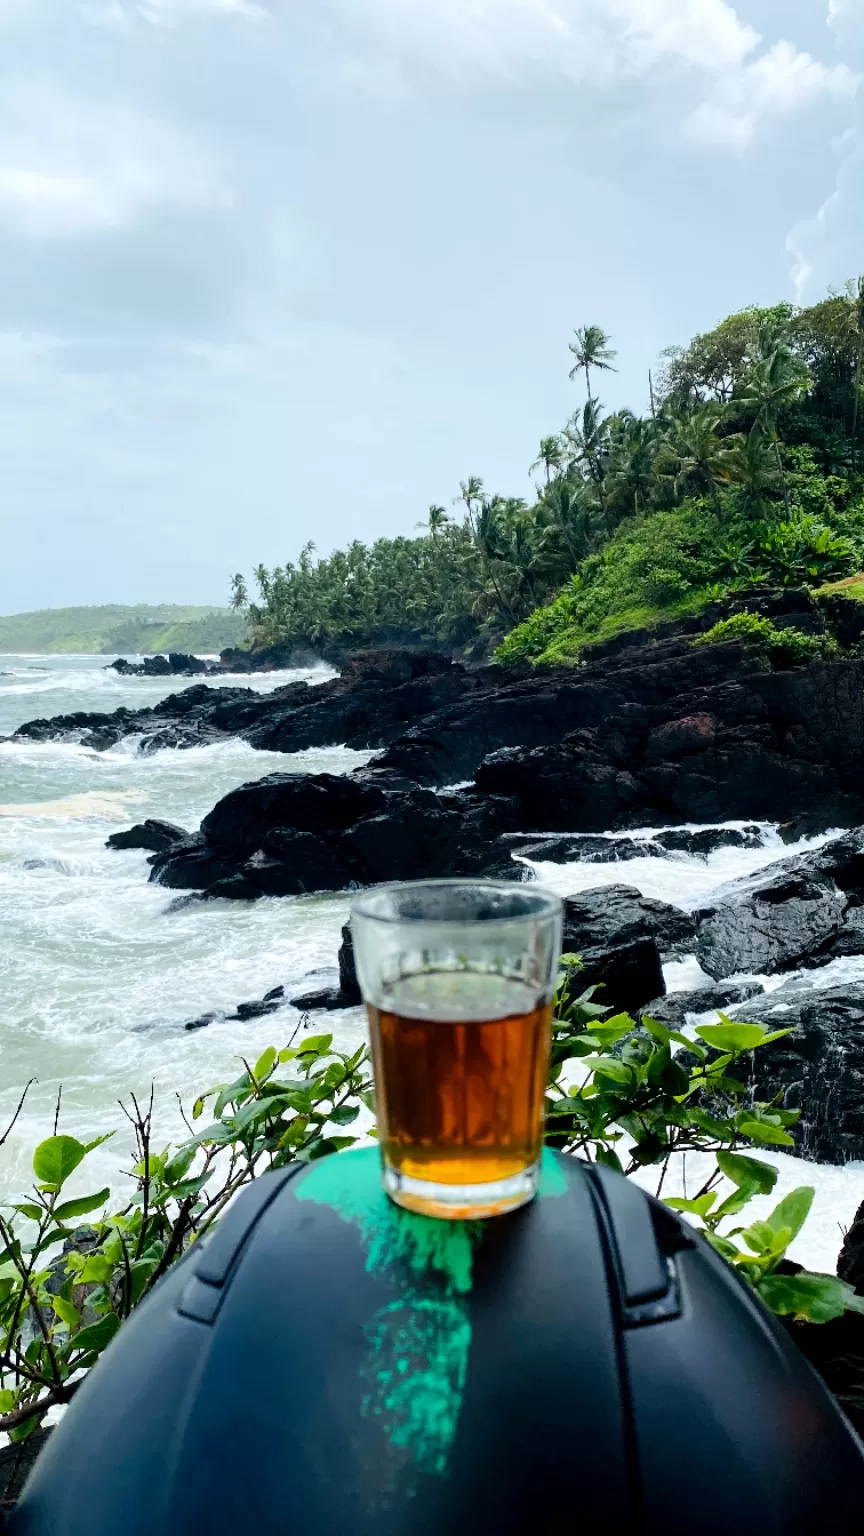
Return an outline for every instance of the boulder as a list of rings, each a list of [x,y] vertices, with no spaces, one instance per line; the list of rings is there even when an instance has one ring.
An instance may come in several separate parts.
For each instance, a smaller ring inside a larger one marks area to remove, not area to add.
[[[394,790],[389,779],[367,774],[342,775],[272,775],[230,792],[205,819],[197,840],[154,856],[152,879],[174,888],[198,888],[212,896],[246,900],[263,895],[287,895],[409,878],[466,875],[524,877],[524,867],[515,864],[499,840],[510,816],[508,804],[461,790],[440,794],[414,786]]]
[[[806,872],[784,872],[750,881],[747,889],[736,891],[734,896],[696,914],[699,927],[697,954],[704,970],[717,979],[738,973],[768,974],[815,962],[839,931],[847,903],[846,898],[824,880]]]
[[[742,828],[718,827],[686,828],[665,830],[656,834],[654,841],[661,848],[670,852],[682,852],[695,857],[705,857],[721,848],[758,848],[764,845],[763,830],[756,826]]]
[[[764,995],[764,989],[759,982],[711,986],[695,990],[658,996],[639,1010],[640,1015],[646,1015],[671,1029],[680,1031],[690,1015],[703,1014],[729,1009],[754,997]]]
[[[159,852],[186,842],[190,836],[186,830],[172,823],[149,817],[143,822],[123,831],[111,834],[106,841],[106,847],[114,849],[144,849],[151,852]]]
[[[584,968],[578,979],[579,987],[600,986],[596,1001],[614,1011],[634,1012],[665,992],[661,952],[692,941],[692,925],[686,914],[671,906],[641,896],[637,889],[625,886],[609,886],[583,892],[565,902],[563,952],[579,954]]]
[[[773,1029],[789,1029],[793,1033],[753,1053],[748,1078],[755,1098],[766,1101],[780,1094],[785,1107],[802,1110],[801,1122],[793,1131],[798,1155],[813,1161],[840,1164],[864,1157],[864,983],[858,982],[820,991],[787,986],[748,1007],[747,1021],[760,1022]]]
[[[729,885],[722,899],[696,913],[699,930],[697,952],[705,971],[718,979],[738,972],[770,973],[806,965],[821,964],[835,955],[864,953],[864,916],[858,909],[864,898],[864,829],[834,839],[814,852],[790,856]]]
[[[625,861],[643,857],[666,857],[665,849],[651,839],[637,840],[623,837],[615,838],[573,834],[534,840],[524,843],[518,840],[507,840],[506,845],[512,854],[535,861],[545,861],[559,863],[581,862],[588,863],[605,863]]]
[[[858,1290],[864,1295],[864,1203],[859,1207],[849,1229],[845,1233],[837,1265],[837,1275]],[[864,1352],[862,1352],[862,1363],[864,1363]],[[861,1407],[864,1409],[864,1399]]]
[[[609,947],[646,938],[653,940],[661,953],[670,954],[691,951],[695,936],[695,925],[689,914],[669,904],[642,896],[636,887],[613,885],[583,891],[565,901],[564,950],[579,952],[586,948]],[[664,986],[649,996],[657,996],[666,991]]]

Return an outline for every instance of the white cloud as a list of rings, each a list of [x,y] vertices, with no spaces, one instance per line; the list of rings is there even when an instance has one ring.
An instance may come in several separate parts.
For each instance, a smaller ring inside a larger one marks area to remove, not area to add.
[[[332,7],[369,20],[395,44],[449,71],[482,68],[529,79],[538,69],[604,85],[622,74],[646,75],[653,71],[684,70],[704,79],[705,98],[687,120],[688,131],[699,141],[741,148],[748,144],[761,123],[820,101],[851,96],[857,79],[846,65],[827,66],[783,39],[763,48],[759,34],[727,0],[548,0],[329,0]],[[836,8],[864,4],[864,0],[832,0]]]
[[[5,89],[0,95],[0,215],[36,235],[72,234],[130,223],[147,208],[163,205],[226,206],[231,195],[215,168],[179,135],[122,106],[82,102],[41,85]]]
[[[762,122],[808,106],[823,98],[852,99],[859,80],[846,65],[827,66],[785,41],[780,41],[767,51],[720,79],[714,91],[691,116],[688,126],[695,137],[704,141],[740,149],[745,148]]]

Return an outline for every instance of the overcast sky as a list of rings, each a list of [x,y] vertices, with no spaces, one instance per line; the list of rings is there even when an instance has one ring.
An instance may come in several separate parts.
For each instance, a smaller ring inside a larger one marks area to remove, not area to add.
[[[657,354],[747,303],[813,299],[864,268],[864,153],[858,71],[864,72],[864,0],[725,0],[61,0],[0,0],[0,613],[85,602],[225,602],[230,572],[292,559],[309,538],[323,554],[348,539],[411,531],[433,501],[447,504],[469,473],[501,493],[524,494],[540,436],[559,428],[582,396],[568,378],[568,338],[576,324],[602,323],[619,349],[619,372],[603,379],[603,403],[643,408]]]

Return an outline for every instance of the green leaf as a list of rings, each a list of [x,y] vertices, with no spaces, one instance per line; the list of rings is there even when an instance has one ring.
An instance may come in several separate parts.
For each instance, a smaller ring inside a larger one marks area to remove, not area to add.
[[[13,1209],[30,1220],[39,1222],[45,1214],[43,1208],[37,1205],[29,1203],[21,1203],[13,1206]]]
[[[631,1067],[613,1057],[597,1057],[590,1064],[595,1075],[610,1079],[611,1081],[625,1085],[630,1085],[633,1081],[633,1071]]]
[[[814,1323],[824,1323],[841,1316],[847,1308],[847,1297],[852,1288],[833,1276],[803,1272],[794,1276],[771,1274],[758,1282],[756,1289],[763,1302],[776,1315],[789,1315]]]
[[[298,1055],[316,1054],[314,1055],[328,1055],[333,1038],[332,1033],[308,1036],[299,1044]]]
[[[87,1148],[72,1136],[58,1135],[46,1139],[36,1148],[33,1158],[33,1170],[38,1180],[59,1189],[86,1155]]]
[[[0,1389],[0,1413],[4,1414],[10,1412],[14,1409],[16,1403],[15,1394],[11,1391],[7,1389]]]
[[[114,1262],[104,1254],[94,1253],[86,1257],[84,1264],[78,1275],[78,1283],[91,1283],[104,1284],[109,1281],[114,1271]]]
[[[790,1242],[800,1232],[810,1212],[815,1196],[815,1188],[811,1186],[802,1186],[797,1188],[781,1200],[769,1216],[765,1219],[765,1223],[775,1234],[785,1227],[790,1229]]]
[[[253,1069],[256,1080],[260,1083],[271,1075],[277,1060],[277,1053],[274,1047],[269,1046],[258,1059]]]
[[[194,1159],[196,1152],[196,1147],[187,1145],[183,1148],[170,1160],[166,1164],[163,1170],[162,1177],[165,1184],[170,1187],[178,1183],[186,1174]]]
[[[346,1104],[332,1110],[327,1118],[329,1122],[338,1125],[347,1125],[353,1123],[359,1114],[359,1105]]]
[[[64,1202],[55,1208],[53,1215],[55,1222],[62,1223],[78,1217],[86,1215],[104,1206],[110,1195],[110,1188],[106,1187],[97,1193]]]
[[[110,1313],[96,1322],[83,1329],[69,1341],[71,1346],[74,1350],[87,1350],[98,1354],[105,1348],[120,1328],[120,1320],[114,1313]]]
[[[710,1191],[694,1199],[670,1198],[663,1202],[674,1210],[695,1214],[704,1220],[710,1211],[717,1198],[717,1191]]]
[[[762,1194],[771,1193],[777,1181],[778,1171],[774,1166],[742,1154],[721,1150],[716,1153],[717,1164],[723,1174],[739,1187],[749,1183],[755,1184],[756,1192]]]
[[[596,1148],[595,1155],[595,1160],[602,1165],[612,1168],[617,1172],[623,1174],[624,1170],[620,1160],[616,1152],[612,1148],[601,1145]]]
[[[60,1320],[70,1328],[77,1328],[82,1318],[78,1308],[60,1295],[56,1295],[51,1298],[54,1311]]]
[[[671,1038],[671,1033],[669,1029],[657,1021],[643,1014],[641,1021],[642,1027],[648,1031],[653,1037],[662,1044],[668,1044]]]
[[[754,1049],[764,1042],[766,1034],[765,1028],[759,1024],[736,1023],[729,1022],[725,1024],[697,1026],[696,1033],[709,1045],[723,1052],[749,1051]]]
[[[738,1128],[740,1133],[755,1142],[767,1145],[794,1146],[794,1140],[785,1130],[766,1121],[758,1120],[749,1120],[740,1124]]]
[[[86,1154],[103,1144],[113,1137],[117,1132],[113,1130],[102,1134],[90,1141],[84,1144],[84,1150]]]

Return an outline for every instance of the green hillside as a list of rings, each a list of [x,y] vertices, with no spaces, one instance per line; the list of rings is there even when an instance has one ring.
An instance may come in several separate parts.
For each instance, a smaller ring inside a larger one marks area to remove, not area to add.
[[[102,605],[43,610],[0,618],[0,653],[42,653],[149,654],[172,651],[199,653],[216,653],[229,646],[245,642],[247,626],[243,617],[229,609],[182,605]]]

